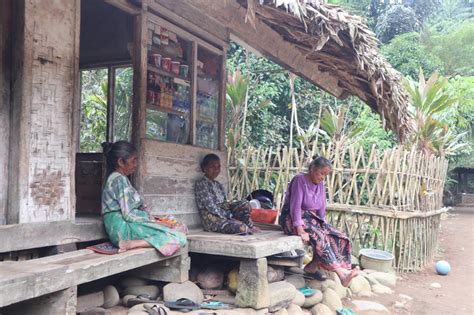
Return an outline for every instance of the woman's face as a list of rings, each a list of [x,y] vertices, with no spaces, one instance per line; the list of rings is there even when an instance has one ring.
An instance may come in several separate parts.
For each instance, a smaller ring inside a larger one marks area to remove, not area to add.
[[[133,153],[128,159],[119,159],[118,162],[118,167],[117,171],[126,176],[133,174],[136,170],[138,163],[138,158],[137,154]]]
[[[326,167],[318,168],[313,168],[309,173],[309,177],[312,183],[314,184],[318,184],[322,182],[331,171],[331,167],[327,166]]]
[[[204,168],[204,173],[206,177],[212,180],[214,180],[219,174],[221,170],[221,167],[220,160],[215,160],[208,162],[208,163]]]

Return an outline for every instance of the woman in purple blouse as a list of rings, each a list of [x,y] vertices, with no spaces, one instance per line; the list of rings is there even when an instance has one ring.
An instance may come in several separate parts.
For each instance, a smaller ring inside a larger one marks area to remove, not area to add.
[[[309,166],[308,172],[298,174],[291,180],[286,193],[285,200],[280,218],[280,224],[283,228],[284,232],[289,235],[299,235],[303,241],[311,243],[313,250],[313,259],[304,269],[305,273],[316,278],[321,278],[321,274],[318,274],[317,268],[321,267],[326,270],[335,272],[339,277],[343,286],[347,287],[353,277],[357,275],[359,270],[357,267],[351,270],[351,246],[350,241],[345,234],[344,234],[325,222],[326,206],[326,197],[324,181],[325,177],[331,172],[331,165],[330,161],[323,157],[319,157],[315,156]]]

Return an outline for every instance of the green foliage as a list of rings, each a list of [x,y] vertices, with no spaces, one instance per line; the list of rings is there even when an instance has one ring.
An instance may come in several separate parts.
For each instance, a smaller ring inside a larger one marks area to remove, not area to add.
[[[469,20],[462,23],[458,23],[449,25],[445,25],[441,28],[439,23],[431,27],[426,29],[422,37],[423,43],[432,54],[438,56],[444,63],[446,75],[455,75],[459,74],[469,76],[474,75],[473,57],[474,55],[474,20]]]
[[[381,42],[385,43],[388,42],[397,35],[405,33],[417,31],[420,29],[421,25],[413,9],[400,5],[396,5],[390,7],[378,18],[377,23],[375,28],[377,36]]]
[[[247,54],[244,48],[232,42],[228,51],[227,68],[230,75],[238,70],[247,81],[247,83],[250,88],[247,103],[247,110],[245,130],[244,132],[246,141],[256,146],[264,145],[269,146],[277,145],[288,141],[289,114],[287,108],[288,104],[290,103],[289,92],[288,72],[272,62],[264,58],[251,54]]]
[[[371,1],[369,0],[329,0],[328,3],[331,4],[338,5],[342,7],[349,12],[354,15],[357,15],[368,18],[367,14]]]
[[[101,143],[107,140],[107,115],[108,107],[107,103],[108,83],[108,68],[85,70],[81,71],[81,116],[80,139],[80,152],[102,152]],[[112,141],[123,140],[129,140],[131,135],[131,116],[133,69],[129,67],[115,69],[115,90],[114,101],[115,107],[114,109],[115,121],[113,132],[113,139],[108,139]]]
[[[448,91],[456,100],[455,106],[454,106],[447,111],[443,118],[447,120],[450,125],[455,127],[459,132],[468,131],[474,137],[474,76],[467,77],[457,76],[450,79],[447,86]]]
[[[227,116],[226,114],[227,145],[231,148],[236,147],[240,139],[241,133],[242,123],[246,114],[245,107],[247,92],[247,83],[239,71],[235,71],[227,84],[226,103],[226,108]]]
[[[375,144],[380,151],[394,147],[397,143],[397,138],[393,131],[384,129],[379,115],[373,111],[370,107],[359,100],[354,98],[356,103],[351,107],[354,109],[350,114],[350,120],[357,124],[360,129],[365,130],[359,137],[358,145],[364,148],[365,152],[369,152]]]
[[[417,33],[406,33],[397,36],[391,40],[389,44],[382,46],[381,52],[392,65],[395,68],[403,74],[412,78],[416,78],[421,67],[424,73],[431,73],[436,71],[441,72],[443,71],[443,64],[439,58],[428,51],[420,42],[420,35]]]
[[[114,91],[115,93],[114,97],[115,111],[114,141],[123,140],[131,140],[132,112],[132,100],[133,90],[132,86],[133,80],[133,67],[127,67],[125,68],[119,68],[115,69],[115,87]]]
[[[105,141],[106,137],[107,115],[107,104],[106,100],[107,92],[107,69],[96,69],[92,70],[81,71],[81,118],[80,141],[80,152],[102,152],[101,143]]]
[[[414,130],[410,136],[409,141],[423,151],[430,154],[436,154],[442,156],[455,154],[467,144],[461,141],[465,134],[457,134],[449,129],[448,124],[440,119],[442,117],[442,113],[449,109],[457,101],[454,97],[448,93],[445,88],[448,81],[443,77],[439,77],[437,73],[433,73],[426,82],[422,71],[420,71],[419,82],[404,80],[404,85],[411,98],[411,102],[410,113],[414,123]]]

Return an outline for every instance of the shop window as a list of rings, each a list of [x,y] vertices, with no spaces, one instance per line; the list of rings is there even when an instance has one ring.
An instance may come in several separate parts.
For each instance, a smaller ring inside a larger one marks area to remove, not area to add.
[[[220,98],[222,51],[216,48],[212,49],[201,41],[184,31],[161,19],[149,20],[148,43],[147,87],[146,101],[147,105],[146,116],[146,138],[183,144],[191,144],[214,149],[218,149],[218,111]]]

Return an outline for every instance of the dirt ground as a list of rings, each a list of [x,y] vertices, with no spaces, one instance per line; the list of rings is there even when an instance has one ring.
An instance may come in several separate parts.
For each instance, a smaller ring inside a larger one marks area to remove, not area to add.
[[[395,293],[376,297],[356,299],[378,302],[384,305],[394,314],[409,314],[418,315],[427,314],[434,315],[457,314],[474,314],[474,207],[458,207],[450,211],[446,219],[442,220],[439,238],[440,242],[440,249],[434,260],[447,260],[451,266],[451,272],[446,276],[437,275],[434,268],[434,261],[421,272],[400,274],[401,279],[397,281]],[[404,302],[399,294],[404,294],[414,298],[405,304],[406,307],[395,307],[396,302]],[[430,286],[434,281],[442,286],[436,289]]]

